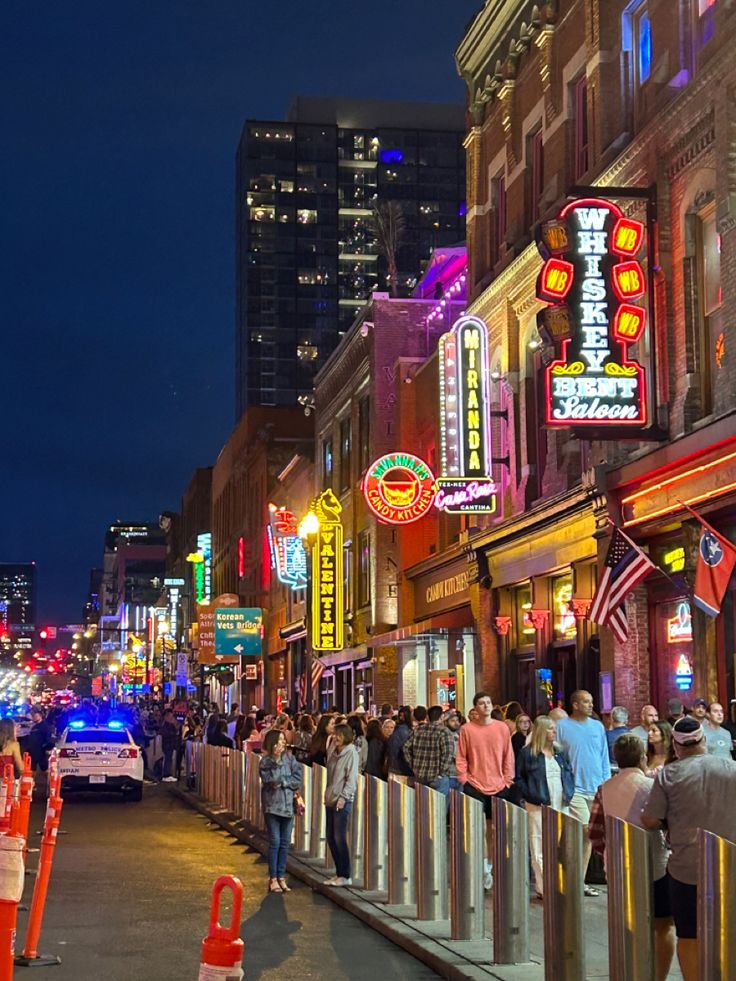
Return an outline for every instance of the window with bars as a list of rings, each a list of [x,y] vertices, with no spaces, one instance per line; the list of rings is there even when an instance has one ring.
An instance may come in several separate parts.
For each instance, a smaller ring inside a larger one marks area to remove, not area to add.
[[[351,421],[350,416],[347,416],[340,421],[339,431],[340,433],[340,489],[343,491],[348,489],[351,484]]]
[[[370,604],[371,596],[371,564],[370,531],[364,530],[358,534],[358,607],[364,607]]]

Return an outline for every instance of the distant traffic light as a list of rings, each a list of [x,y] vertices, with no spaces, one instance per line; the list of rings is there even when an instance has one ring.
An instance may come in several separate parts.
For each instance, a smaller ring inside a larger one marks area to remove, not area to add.
[[[49,634],[47,628],[43,628],[39,633],[39,635],[40,639],[44,640],[44,641],[48,639]]]

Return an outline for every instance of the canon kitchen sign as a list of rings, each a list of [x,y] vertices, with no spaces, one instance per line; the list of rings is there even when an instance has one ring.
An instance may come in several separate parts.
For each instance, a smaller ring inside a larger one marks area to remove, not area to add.
[[[544,262],[537,281],[537,297],[547,305],[538,317],[539,331],[546,343],[554,345],[556,357],[545,368],[546,424],[551,427],[581,428],[590,438],[605,439],[636,438],[661,438],[653,431],[655,362],[653,319],[654,309],[651,286],[652,250],[652,207],[649,192],[617,192],[611,197],[628,199],[628,210],[610,200],[592,196],[575,199],[564,207],[557,218],[540,225],[536,241]]]

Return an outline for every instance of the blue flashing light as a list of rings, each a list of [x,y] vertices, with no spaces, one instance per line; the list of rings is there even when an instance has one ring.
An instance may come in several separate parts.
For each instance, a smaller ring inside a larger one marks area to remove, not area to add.
[[[70,722],[69,727],[76,730],[80,730],[86,727],[86,723],[83,719],[78,719]]]
[[[108,728],[114,730],[120,730],[124,728],[124,723],[119,720],[110,720],[108,723]]]

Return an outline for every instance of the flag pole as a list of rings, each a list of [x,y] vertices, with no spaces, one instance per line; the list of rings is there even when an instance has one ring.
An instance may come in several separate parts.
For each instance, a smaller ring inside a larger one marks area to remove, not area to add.
[[[721,533],[715,530],[701,515],[685,502],[677,498],[677,502],[686,510],[691,514],[712,534],[720,541],[722,545],[726,546],[732,549],[734,548],[733,544]]]
[[[608,522],[615,528],[617,528],[620,533],[632,547],[641,551],[641,549],[626,533],[622,528],[616,525],[612,518],[608,515]],[[681,584],[677,583],[664,569],[652,562],[654,568],[669,580],[677,589],[681,589]]]

